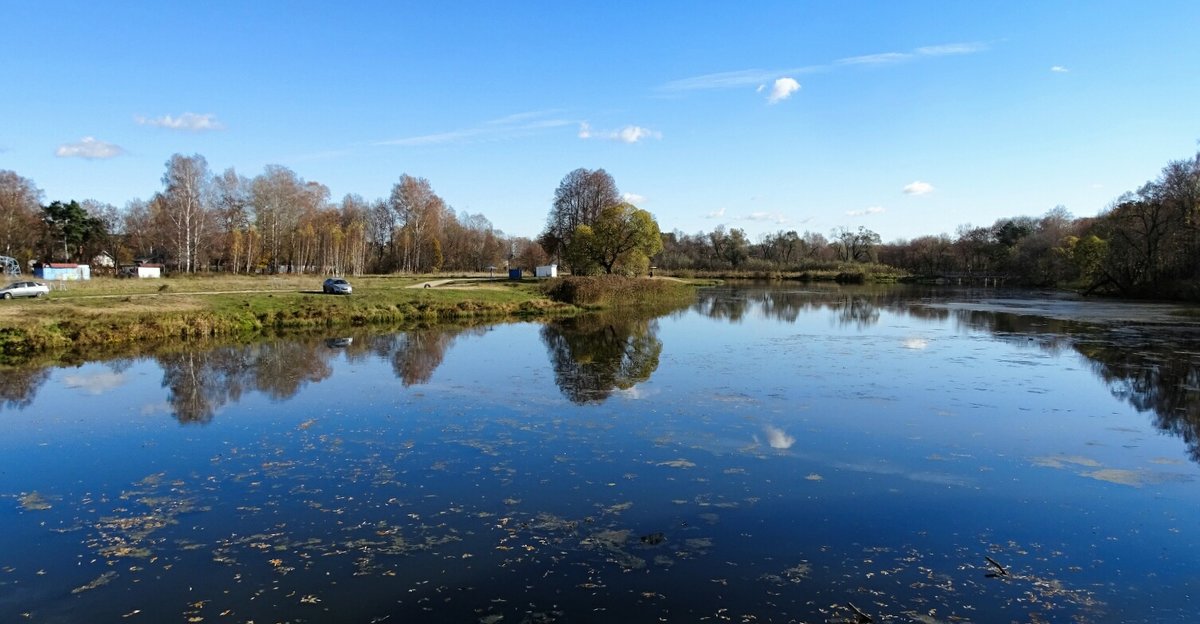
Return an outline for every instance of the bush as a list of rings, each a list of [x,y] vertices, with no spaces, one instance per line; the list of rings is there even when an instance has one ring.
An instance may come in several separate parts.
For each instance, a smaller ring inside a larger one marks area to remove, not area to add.
[[[693,292],[690,287],[673,281],[623,277],[618,275],[585,276],[575,276],[552,279],[543,284],[543,292],[553,300],[574,305],[599,307],[658,303],[669,300],[675,300],[691,296]]]

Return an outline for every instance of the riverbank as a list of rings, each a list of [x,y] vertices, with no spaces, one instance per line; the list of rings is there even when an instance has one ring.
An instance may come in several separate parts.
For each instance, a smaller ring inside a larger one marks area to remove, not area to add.
[[[124,280],[105,278],[56,285],[49,298],[5,301],[0,305],[0,357],[19,359],[46,352],[70,352],[164,341],[246,337],[268,332],[376,325],[398,327],[468,320],[568,316],[590,309],[641,303],[654,304],[690,296],[695,289],[686,283],[661,280],[629,280],[647,283],[637,289],[643,299],[627,297],[628,289],[601,288],[601,296],[584,303],[553,297],[553,282],[529,280],[511,281],[476,275],[442,275],[434,276],[369,276],[353,278],[353,296],[323,295],[319,278],[307,276],[236,276],[171,278],[162,280]]]

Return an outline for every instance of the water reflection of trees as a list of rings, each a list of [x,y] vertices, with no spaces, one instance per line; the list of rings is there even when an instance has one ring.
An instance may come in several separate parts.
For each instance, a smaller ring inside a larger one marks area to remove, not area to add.
[[[35,397],[38,390],[49,377],[49,368],[15,368],[0,370],[0,406],[7,408],[22,409],[30,405]]]
[[[1057,354],[1071,350],[1085,357],[1094,373],[1105,382],[1113,396],[1127,402],[1139,412],[1152,414],[1156,428],[1181,438],[1186,445],[1191,459],[1200,463],[1200,354],[1184,346],[1200,343],[1200,335],[1181,327],[1124,326],[1119,329],[1110,326],[1030,315],[962,310],[955,312],[958,324],[977,330],[985,330],[999,338]]]
[[[183,423],[205,423],[211,420],[216,410],[230,402],[237,402],[247,390],[260,392],[276,400],[288,399],[309,383],[318,382],[330,376],[331,368],[328,362],[331,353],[318,342],[276,339],[271,341],[249,345],[226,346],[204,351],[189,351],[160,355],[156,359],[163,371],[163,385],[168,391],[167,401],[177,419]]]
[[[543,327],[541,334],[548,351],[557,385],[567,398],[577,404],[604,402],[615,390],[626,390],[649,379],[658,366],[663,344],[657,337],[658,323],[654,319],[626,314],[607,314],[583,316],[551,323]]]
[[[950,319],[961,329],[987,332],[998,339],[1058,354],[1070,351],[1085,355],[1096,375],[1105,381],[1114,395],[1140,411],[1153,413],[1156,427],[1183,439],[1193,460],[1200,463],[1200,347],[1184,350],[1184,345],[1200,345],[1200,335],[1159,328],[1100,325],[1033,315],[973,309],[968,310],[926,305],[930,302],[963,301],[963,292],[924,288],[884,287],[825,287],[819,284],[788,288],[774,287],[710,289],[702,292],[692,309],[710,318],[738,323],[747,318],[762,318],[791,323],[807,312],[832,311],[839,325],[867,329],[879,322],[881,309],[892,315],[939,321]]]
[[[447,351],[461,335],[482,335],[488,329],[481,327],[468,329],[460,328],[438,328],[417,330],[403,333],[372,337],[369,342],[371,351],[382,358],[390,360],[394,371],[405,387],[428,383],[437,367],[442,363]]]
[[[704,290],[698,297],[693,310],[712,319],[739,323],[747,317],[762,318],[790,323],[797,321],[801,315],[821,310],[834,312],[839,325],[864,329],[879,322],[881,310],[887,310],[892,313],[934,320],[944,319],[948,314],[947,310],[920,305],[925,288],[883,287],[861,287],[845,288],[816,285],[798,286],[792,288],[774,287],[733,287]]]

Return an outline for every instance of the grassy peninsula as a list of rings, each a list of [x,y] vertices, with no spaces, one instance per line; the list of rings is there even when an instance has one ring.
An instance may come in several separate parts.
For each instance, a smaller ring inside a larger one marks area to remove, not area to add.
[[[368,276],[352,278],[355,293],[351,296],[323,295],[320,280],[310,276],[192,276],[153,280],[101,278],[56,284],[49,298],[0,302],[0,356],[19,358],[52,351],[71,352],[100,348],[116,348],[148,342],[218,338],[240,339],[287,330],[306,331],[371,325],[410,326],[489,319],[513,319],[573,315],[589,309],[688,300],[692,295],[692,286],[679,280],[623,278],[613,276],[510,281],[472,274],[412,276]]]

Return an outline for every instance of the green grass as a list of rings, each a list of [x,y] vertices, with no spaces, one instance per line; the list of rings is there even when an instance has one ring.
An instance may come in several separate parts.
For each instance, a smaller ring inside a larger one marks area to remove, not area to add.
[[[372,276],[351,278],[353,296],[326,295],[320,292],[322,277],[231,276],[174,278],[151,280],[100,278],[56,288],[48,299],[0,301],[0,357],[25,359],[40,353],[56,352],[66,357],[98,348],[111,349],[173,340],[230,339],[281,331],[306,331],[370,325],[397,327],[495,319],[572,315],[584,309],[617,305],[635,301],[658,305],[669,292],[676,300],[692,289],[674,282],[670,287],[633,285],[587,301],[563,301],[547,296],[543,283],[533,280],[511,281],[464,276],[462,281],[431,288],[409,288],[433,280],[449,279],[444,275],[428,276]]]

